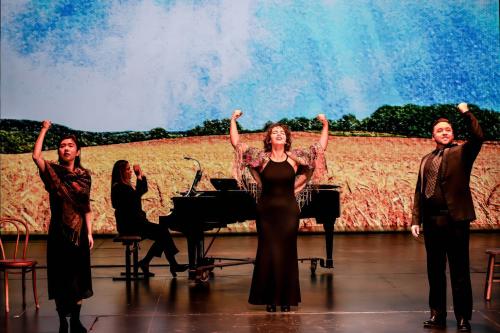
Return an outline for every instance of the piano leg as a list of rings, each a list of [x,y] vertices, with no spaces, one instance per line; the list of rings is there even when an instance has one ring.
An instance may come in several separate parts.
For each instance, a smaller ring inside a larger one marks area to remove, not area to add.
[[[189,269],[191,270],[196,268],[196,248],[195,243],[196,243],[193,238],[186,235],[187,244],[188,250],[188,261]]]
[[[200,228],[194,228],[184,233],[186,237],[187,241],[188,251],[189,269],[188,278],[191,280],[197,280],[197,268],[208,264],[205,257],[204,240],[204,231]]]
[[[204,237],[203,232],[202,232],[197,241],[196,246],[196,255],[197,253],[196,261],[196,265],[198,266],[205,265],[204,256]]]
[[[195,280],[198,282],[207,282],[209,274],[213,269],[213,268],[207,270],[205,269],[200,270],[199,267],[213,265],[214,261],[205,257],[204,238],[204,233],[202,229],[197,230],[199,231],[193,230],[188,234],[186,233],[185,235],[187,239],[188,249],[189,268],[188,279],[191,280]]]
[[[191,230],[184,233],[186,237],[188,250],[189,269],[194,270],[202,261],[203,256],[204,252],[204,238],[203,231],[195,230]]]
[[[333,221],[328,219],[329,218],[317,218],[317,222],[323,225],[323,226],[325,233],[326,256],[326,262],[324,267],[327,268],[333,268],[333,241],[335,220],[336,220],[334,217]]]

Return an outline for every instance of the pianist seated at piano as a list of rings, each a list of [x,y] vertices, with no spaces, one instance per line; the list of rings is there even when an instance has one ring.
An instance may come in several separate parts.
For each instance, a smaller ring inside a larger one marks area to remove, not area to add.
[[[291,132],[286,125],[278,123],[270,125],[266,131],[263,149],[249,147],[240,141],[236,121],[243,113],[236,109],[231,116],[230,135],[231,143],[235,150],[234,175],[240,186],[251,193],[257,201],[257,215],[256,224],[258,236],[257,252],[248,303],[256,305],[266,305],[267,312],[275,312],[277,304],[281,306],[281,311],[286,312],[290,311],[290,306],[297,306],[301,300],[298,271],[297,250],[297,240],[300,210],[311,198],[311,186],[319,183],[326,174],[326,162],[324,154],[328,141],[328,121],[322,113],[316,118],[323,124],[319,141],[307,149],[291,149],[292,141]]]
[[[155,276],[149,270],[149,265],[154,256],[161,257],[163,252],[170,265],[170,272],[175,278],[178,272],[182,272],[188,269],[187,265],[181,265],[176,262],[175,255],[179,252],[167,228],[151,222],[147,220],[146,214],[142,209],[141,197],[148,191],[147,180],[139,165],[134,165],[133,170],[136,176],[136,182],[135,189],[131,182],[132,176],[132,170],[128,161],[124,160],[118,160],[114,165],[112,172],[111,193],[112,206],[115,210],[115,214],[117,230],[120,235],[137,235],[145,239],[149,239],[154,241],[151,247],[143,259],[139,261],[139,265],[146,276]]]

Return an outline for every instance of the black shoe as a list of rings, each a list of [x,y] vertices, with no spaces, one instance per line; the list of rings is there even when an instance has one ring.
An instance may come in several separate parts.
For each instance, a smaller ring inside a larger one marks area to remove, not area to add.
[[[70,332],[73,333],[87,333],[87,330],[83,325],[79,319],[76,319],[70,318]]]
[[[436,315],[432,315],[430,319],[423,322],[424,329],[425,328],[445,328],[446,326],[446,318]]]
[[[272,304],[268,305],[266,305],[266,311],[269,312],[276,312],[276,305]]]
[[[142,260],[140,261],[138,261],[138,266],[140,267],[144,274],[144,277],[154,277],[155,275],[155,274],[149,271],[149,263],[147,263]]]
[[[170,265],[170,271],[173,277],[175,277],[178,275],[175,273],[179,272],[183,272],[187,270],[189,266],[186,264],[178,264],[174,265]]]
[[[281,308],[281,312],[290,312],[290,305],[282,305]]]
[[[461,318],[461,319],[457,321],[457,330],[460,332],[471,332],[471,326],[468,320]]]

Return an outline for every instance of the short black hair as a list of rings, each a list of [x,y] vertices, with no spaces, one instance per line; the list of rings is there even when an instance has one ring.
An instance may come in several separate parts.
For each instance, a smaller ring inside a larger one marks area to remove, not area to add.
[[[449,119],[442,117],[434,121],[433,125],[432,123],[431,134],[432,132],[433,134],[434,128],[437,124],[441,122],[445,122],[449,124],[451,127],[452,125],[452,124],[449,120]]]

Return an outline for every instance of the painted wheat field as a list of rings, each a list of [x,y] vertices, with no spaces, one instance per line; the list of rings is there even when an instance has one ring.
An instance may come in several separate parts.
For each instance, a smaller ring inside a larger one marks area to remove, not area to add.
[[[430,139],[365,137],[341,137],[331,136],[327,151],[328,183],[341,185],[341,215],[336,224],[336,231],[372,231],[407,230],[411,222],[411,210],[419,162],[422,156],[432,150],[434,146]],[[148,179],[149,191],[143,198],[143,207],[149,219],[157,222],[159,216],[168,214],[173,207],[170,198],[188,189],[196,172],[196,163],[182,158],[188,156],[198,159],[202,163],[203,177],[197,189],[202,190],[213,189],[209,181],[212,177],[230,177],[233,153],[227,136],[196,137],[158,140],[106,146],[86,147],[82,149],[82,162],[92,173],[92,189],[91,196],[94,219],[93,226],[96,233],[115,233],[114,211],[111,206],[110,193],[111,168],[116,160],[123,159],[140,164]],[[43,233],[47,231],[50,215],[48,198],[30,154],[8,155],[2,154],[0,158],[1,216],[16,216],[28,221],[32,232]],[[486,142],[483,147],[474,166],[471,183],[476,208],[477,220],[471,225],[475,229],[500,229],[500,142]],[[306,147],[318,140],[318,134],[298,132],[293,137],[293,147]],[[229,225],[225,232],[246,232],[256,230],[254,221]],[[263,134],[247,134],[241,136],[241,140],[255,147],[261,147]],[[315,224],[313,219],[301,220],[300,231],[321,231],[322,227]],[[44,159],[57,160],[57,151],[45,151]]]

